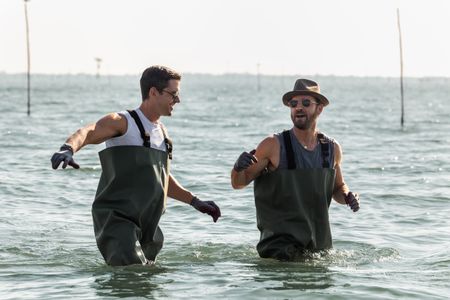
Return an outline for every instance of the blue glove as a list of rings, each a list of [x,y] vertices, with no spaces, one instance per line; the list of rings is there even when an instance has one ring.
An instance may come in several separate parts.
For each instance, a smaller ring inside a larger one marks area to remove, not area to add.
[[[249,152],[243,152],[239,157],[235,163],[234,165],[234,169],[236,172],[240,172],[246,169],[256,162],[258,162],[257,158],[254,155],[256,151],[255,149]]]
[[[354,211],[352,212],[357,212],[359,209],[360,208],[359,203],[359,195],[356,193],[350,192],[349,191],[347,195],[345,195],[345,201],[348,206]]]
[[[60,147],[60,151],[54,153],[51,159],[52,167],[53,169],[57,169],[61,163],[62,162],[64,162],[62,168],[64,169],[69,165],[76,169],[79,169],[79,165],[73,160],[73,151],[72,147],[68,144],[64,144],[64,145]]]
[[[212,217],[214,222],[216,222],[221,215],[221,213],[219,207],[212,201],[202,201],[195,196],[192,200],[190,205],[194,207],[197,210],[203,213],[205,213],[211,216]]]

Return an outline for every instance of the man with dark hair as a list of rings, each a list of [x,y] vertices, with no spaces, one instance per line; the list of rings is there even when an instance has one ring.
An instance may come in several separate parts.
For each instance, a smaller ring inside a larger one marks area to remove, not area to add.
[[[83,147],[90,144],[106,143],[106,148],[99,153],[102,169],[102,173],[92,207],[95,234],[98,247],[108,265],[152,264],[163,245],[163,235],[158,225],[161,216],[165,209],[167,196],[191,205],[200,212],[209,214],[215,223],[221,215],[219,207],[212,201],[202,201],[180,185],[170,172],[170,161],[172,157],[172,143],[163,124],[159,120],[161,116],[171,116],[174,105],[180,102],[179,92],[181,76],[175,71],[163,66],[151,66],[144,71],[140,81],[142,96],[142,104],[135,110],[108,114],[96,122],[79,129],[71,135],[51,159],[53,169],[57,169],[62,162],[64,169],[69,165],[78,170],[79,166],[73,159],[73,155]]]
[[[163,66],[153,66],[146,69],[143,73],[140,80],[140,84],[143,102],[148,97],[149,91],[151,87],[155,87],[161,94],[167,86],[168,81],[172,79],[179,81],[181,80],[181,75],[173,70]]]
[[[339,204],[347,204],[355,212],[359,210],[359,195],[351,192],[344,181],[341,169],[342,153],[340,145],[335,141],[317,130],[317,119],[329,102],[327,98],[320,93],[319,85],[314,81],[306,79],[297,79],[293,90],[286,93],[282,98],[284,105],[289,107],[293,125],[292,129],[267,137],[252,151],[242,153],[237,160],[231,174],[231,183],[234,189],[243,188],[254,180],[254,191],[258,228],[261,234],[257,249],[260,256],[264,258],[275,258],[281,260],[293,260],[300,257],[307,251],[325,250],[332,247],[331,233],[328,216],[328,210],[332,196]]]

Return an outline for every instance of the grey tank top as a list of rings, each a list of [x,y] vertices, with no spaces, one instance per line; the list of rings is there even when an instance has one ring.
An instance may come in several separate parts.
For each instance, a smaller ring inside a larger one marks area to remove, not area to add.
[[[317,140],[317,144],[315,148],[311,151],[304,148],[298,141],[294,134],[292,129],[289,131],[290,135],[295,158],[296,165],[297,169],[306,169],[323,168],[322,163],[323,163],[321,146],[319,140]],[[278,169],[288,169],[288,164],[286,151],[286,147],[282,133],[278,133],[274,135],[277,137],[280,144],[280,157]],[[334,140],[331,138],[324,135],[325,139],[329,141],[330,148],[328,160],[330,163],[331,168],[334,168]]]

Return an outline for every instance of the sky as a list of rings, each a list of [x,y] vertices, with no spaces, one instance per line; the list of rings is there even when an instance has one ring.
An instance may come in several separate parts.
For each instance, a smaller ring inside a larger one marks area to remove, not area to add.
[[[97,73],[95,57],[102,58],[100,73],[105,74],[140,74],[146,67],[156,64],[169,66],[183,73],[254,73],[282,75],[309,74],[313,75],[362,76],[400,76],[400,56],[396,9],[400,9],[403,44],[404,75],[411,77],[440,76],[450,77],[450,1],[446,0],[267,0],[80,0],[31,0],[28,4],[32,73],[58,74]],[[0,0],[0,72],[13,73],[27,72],[24,0]]]

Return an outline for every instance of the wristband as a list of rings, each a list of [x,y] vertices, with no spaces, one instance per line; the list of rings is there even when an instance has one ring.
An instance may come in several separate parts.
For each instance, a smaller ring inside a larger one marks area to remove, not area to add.
[[[191,207],[193,205],[194,201],[199,201],[199,198],[198,197],[194,195],[190,203]]]
[[[69,150],[72,154],[73,156],[74,152],[73,147],[69,144],[68,143],[64,143],[60,148],[60,151]]]
[[[344,197],[344,199],[347,205],[350,205],[348,198],[350,194],[351,193],[353,192],[349,191],[347,194],[343,193]]]
[[[244,170],[244,168],[238,166],[238,163],[236,162],[233,167],[234,170],[239,173],[240,172]]]

